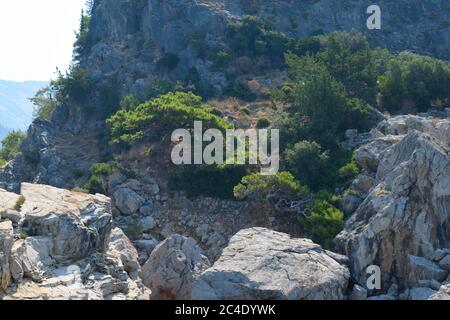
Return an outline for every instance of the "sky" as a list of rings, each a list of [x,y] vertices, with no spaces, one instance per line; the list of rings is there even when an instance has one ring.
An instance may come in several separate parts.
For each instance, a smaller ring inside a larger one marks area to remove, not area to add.
[[[0,0],[0,79],[4,80],[19,81],[37,80],[47,81],[53,78],[57,67],[62,71],[66,70],[71,60],[73,44],[75,37],[75,32],[78,28],[81,11],[87,0]]]

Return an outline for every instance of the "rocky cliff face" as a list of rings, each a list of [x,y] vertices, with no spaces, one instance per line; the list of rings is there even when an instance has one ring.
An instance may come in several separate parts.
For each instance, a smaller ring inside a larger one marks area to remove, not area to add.
[[[325,250],[307,239],[293,239],[289,235],[254,226],[278,230],[290,224],[261,215],[246,203],[213,199],[188,200],[180,195],[168,195],[152,170],[144,171],[136,178],[117,171],[105,182],[112,200],[103,196],[90,196],[42,185],[22,184],[28,182],[70,189],[81,182],[80,173],[88,172],[92,164],[101,161],[101,133],[104,123],[82,114],[82,105],[57,106],[50,120],[37,119],[30,128],[21,153],[0,174],[0,186],[16,193],[0,191],[0,299],[129,299],[226,298],[249,299],[362,299],[383,293],[378,299],[449,298],[448,277],[450,253],[450,200],[449,120],[411,116],[395,117],[382,122],[373,132],[354,139],[360,147],[355,155],[364,172],[351,184],[354,191],[344,201],[349,220],[344,231],[336,239],[337,250],[349,258]],[[407,0],[379,1],[383,14],[383,31],[366,30],[366,8],[372,2],[351,0],[283,1],[129,0],[97,0],[94,7],[89,49],[81,61],[97,87],[116,82],[119,95],[142,94],[154,77],[162,75],[157,62],[166,54],[175,52],[180,60],[176,68],[163,74],[175,80],[183,79],[192,67],[220,93],[226,82],[226,71],[215,68],[202,51],[218,46],[225,39],[228,22],[248,14],[269,20],[278,30],[295,37],[332,31],[358,29],[367,35],[374,44],[380,43],[394,50],[412,50],[449,59],[449,24],[441,13],[450,11],[449,2],[443,0],[411,1]],[[366,270],[369,265],[380,266],[382,273],[382,289],[374,292],[365,290]],[[136,221],[141,227],[139,239],[128,239],[123,230],[133,233]],[[269,74],[252,75],[264,78],[267,83],[276,82]],[[20,193],[26,198],[22,207],[16,208]],[[97,100],[87,102],[97,107]]]
[[[449,252],[450,240],[450,121],[412,116],[400,116],[383,121],[372,133],[373,140],[356,151],[356,159],[364,169],[364,173],[354,182],[354,189],[364,195],[362,203],[347,223],[344,231],[337,237],[336,241],[341,251],[350,257],[353,277],[362,285],[366,284],[368,266],[375,265],[381,267],[382,289],[396,288],[400,291],[393,290],[396,299],[400,293],[403,299],[414,293],[407,290],[420,288],[432,296],[448,279],[449,269],[445,259]]]
[[[277,30],[296,38],[314,34],[356,30],[362,32],[368,36],[373,45],[380,45],[395,51],[410,50],[446,59],[450,58],[448,48],[450,44],[450,27],[445,15],[439,13],[450,11],[450,4],[444,0],[392,1],[388,0],[376,2],[382,8],[382,30],[368,30],[366,24],[368,16],[367,7],[374,3],[370,1],[350,0],[343,1],[327,0],[294,1],[238,0],[177,0],[121,1],[101,0],[95,3],[91,39],[94,44],[86,62],[95,78],[99,80],[108,75],[118,75],[119,82],[129,91],[139,91],[144,86],[149,77],[158,73],[156,62],[165,53],[176,53],[180,59],[179,67],[173,72],[177,78],[183,79],[190,67],[195,67],[203,79],[218,88],[223,87],[225,80],[225,73],[213,69],[210,62],[203,55],[208,48],[220,47],[226,36],[227,23],[247,15],[253,15],[270,22]],[[203,44],[199,52],[198,44]]]
[[[21,196],[0,190],[0,299],[64,300],[93,299],[147,299],[150,292],[143,285],[138,277],[139,267],[136,250],[129,244],[129,240],[120,230],[112,229],[112,219],[110,199],[100,195],[94,196],[63,190],[41,185],[23,184],[21,188]]]
[[[391,1],[378,1],[382,9],[383,30],[368,30],[366,26],[367,8],[372,2],[355,0],[339,1],[328,0],[306,1],[284,1],[246,0],[239,1],[149,0],[97,0],[94,4],[88,49],[80,59],[82,65],[89,73],[93,85],[98,88],[110,88],[108,95],[117,94],[122,97],[131,93],[143,98],[153,79],[163,75],[174,80],[184,80],[191,70],[195,69],[204,85],[219,95],[227,84],[227,70],[215,67],[207,53],[221,48],[227,37],[227,28],[230,22],[240,19],[246,15],[253,15],[270,23],[274,29],[296,38],[307,35],[355,29],[364,33],[374,45],[381,45],[396,51],[411,50],[444,58],[449,58],[450,32],[446,16],[438,13],[448,12],[450,4],[445,0]],[[23,151],[23,156],[17,159],[0,174],[0,182],[3,187],[17,191],[21,182],[33,182],[69,188],[77,184],[79,172],[85,171],[102,157],[101,135],[104,121],[97,122],[91,113],[84,115],[81,109],[89,107],[99,108],[98,97],[93,96],[81,105],[59,106],[49,121],[38,120],[31,126]],[[245,73],[245,68],[238,67],[245,80],[256,79],[269,87],[279,83],[280,76],[266,70],[260,74]],[[166,54],[175,54],[179,60],[174,69],[162,72],[159,63]],[[261,60],[262,65],[270,65],[270,61]]]

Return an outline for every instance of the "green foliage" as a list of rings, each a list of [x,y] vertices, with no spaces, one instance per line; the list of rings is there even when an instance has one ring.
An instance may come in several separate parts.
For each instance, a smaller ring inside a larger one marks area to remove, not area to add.
[[[163,77],[157,77],[153,79],[152,79],[149,84],[148,86],[143,94],[144,96],[144,100],[146,100],[159,97],[160,96],[176,90],[176,85],[174,82],[167,78]]]
[[[50,88],[51,92],[53,92],[53,95],[57,102],[63,104],[67,104],[72,101],[79,103],[84,102],[88,95],[90,91],[92,83],[89,74],[86,69],[85,69],[79,65],[71,65],[68,71],[64,74],[58,71],[58,75],[56,80],[51,81]]]
[[[336,80],[328,71],[326,66],[312,56],[300,57],[290,54],[286,58],[290,80],[282,89],[275,94],[275,98],[284,101],[287,105],[286,114],[278,119],[278,125],[290,132],[286,142],[294,143],[299,140],[313,140],[327,148],[333,148],[343,135],[346,129],[351,128],[366,129],[369,125],[370,106],[359,100],[349,98],[343,85]]]
[[[326,248],[330,248],[333,240],[342,230],[344,226],[344,213],[327,199],[319,198],[314,202],[313,209],[308,215],[306,219],[302,216],[299,217],[299,222],[307,235],[309,237],[314,241],[320,244]]]
[[[22,194],[17,200],[14,206],[14,210],[20,212],[26,200],[26,199]]]
[[[271,125],[271,121],[269,119],[265,118],[262,118],[258,119],[256,126],[257,129],[262,129],[269,128]]]
[[[180,62],[180,59],[178,55],[174,53],[164,53],[160,59],[158,60],[157,65],[160,68],[167,69],[165,70],[171,71],[177,68]]]
[[[74,60],[79,61],[83,55],[85,55],[89,47],[89,33],[91,22],[91,18],[90,14],[85,14],[85,10],[82,10],[80,21],[80,25],[79,30],[76,34],[76,40],[74,44]]]
[[[344,182],[352,181],[360,172],[360,168],[359,167],[354,159],[352,159],[352,161],[341,167],[338,172],[339,176],[342,180]]]
[[[250,91],[247,84],[240,80],[231,80],[228,84],[228,85],[224,90],[224,95],[233,97],[246,101],[253,101],[256,99],[256,95]]]
[[[53,93],[50,87],[46,87],[38,91],[33,98],[29,100],[36,106],[33,112],[33,118],[40,118],[44,119],[49,120],[53,111],[57,104],[57,102],[53,95]]]
[[[90,177],[90,178],[83,188],[84,189],[89,191],[89,193],[94,194],[106,194],[105,188],[103,180],[98,176],[94,175]]]
[[[375,103],[377,92],[377,81],[379,76],[384,73],[388,62],[393,57],[385,50],[372,50],[367,40],[363,35],[356,32],[346,33],[341,31],[322,38],[322,49],[317,54],[318,60],[325,65],[332,76],[342,83],[351,97],[358,97],[369,103]]]
[[[169,179],[169,188],[178,191],[185,191],[188,197],[192,198],[200,196],[216,197],[226,199],[233,199],[233,187],[237,185],[248,172],[248,169],[244,166],[232,166],[228,165],[220,166],[211,166],[203,165],[203,166],[184,168],[172,173]]]
[[[433,101],[439,100],[441,105],[448,105],[450,96],[450,63],[435,59],[430,57],[422,56],[408,52],[404,52],[394,59],[390,61],[387,72],[379,78],[382,106],[391,112],[398,112],[407,105],[419,111],[427,111]]]
[[[136,108],[140,103],[140,101],[133,95],[127,95],[129,96],[125,96],[120,103],[120,108],[126,110],[130,110]]]
[[[7,162],[13,159],[20,150],[20,147],[26,136],[26,134],[19,130],[17,131],[13,131],[9,133],[6,137],[1,140],[0,159],[4,161],[5,162]]]
[[[28,238],[28,235],[25,231],[21,231],[19,234],[19,239],[24,240]]]
[[[274,98],[285,102],[288,106],[284,113],[279,113],[277,123],[280,128],[285,131],[286,143],[294,143],[300,140],[313,140],[327,148],[335,147],[345,130],[354,127],[366,126],[369,122],[370,107],[358,100],[350,99],[347,94],[344,87],[329,73],[324,65],[311,56],[299,57],[291,54],[286,56],[290,81],[279,91],[275,93]]]
[[[242,200],[246,199],[254,201],[267,201],[276,194],[282,194],[282,195],[292,199],[309,194],[309,189],[303,186],[288,172],[281,172],[274,175],[263,175],[256,173],[251,174],[244,177],[239,184],[235,186],[233,193],[236,198]]]
[[[143,232],[143,227],[139,221],[135,220],[133,220],[127,224],[124,230],[125,234],[132,240],[136,240],[140,238],[139,237]]]
[[[144,138],[148,134],[169,134],[174,130],[180,128],[191,128],[195,120],[202,121],[205,128],[216,128],[224,130],[231,127],[225,120],[213,114],[209,106],[202,104],[201,97],[188,93],[176,92],[178,93],[170,93],[142,104],[132,110],[121,110],[107,120],[107,124],[110,126],[113,143],[119,143],[123,142],[129,144]]]
[[[301,183],[308,185],[311,189],[316,190],[327,184],[329,177],[327,174],[329,167],[330,158],[328,152],[324,152],[319,144],[315,142],[301,141],[290,148],[286,149],[286,161],[287,167]]]
[[[277,31],[269,24],[261,20],[254,16],[245,16],[241,19],[234,22],[230,22],[227,33],[227,41],[229,45],[229,50],[224,52],[232,52],[235,57],[246,56],[251,57],[264,56],[269,57],[273,67],[281,67],[284,63],[284,54],[286,51],[289,38],[284,34]]]
[[[116,168],[116,164],[114,163],[95,163],[91,168],[91,175],[102,176],[108,176],[112,174]]]

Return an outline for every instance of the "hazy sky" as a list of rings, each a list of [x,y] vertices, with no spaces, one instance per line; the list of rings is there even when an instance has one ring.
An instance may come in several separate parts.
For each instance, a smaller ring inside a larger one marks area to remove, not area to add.
[[[70,61],[72,54],[72,46],[75,38],[74,31],[78,29],[81,10],[87,0],[0,0],[0,79],[20,81],[31,80],[43,80],[47,81],[54,77],[56,66],[65,71]]]

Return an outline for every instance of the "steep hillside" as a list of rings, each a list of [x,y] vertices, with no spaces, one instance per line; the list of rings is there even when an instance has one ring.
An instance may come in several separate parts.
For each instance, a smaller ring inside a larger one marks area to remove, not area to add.
[[[51,196],[51,204],[61,197],[68,202],[82,198],[81,218],[88,224],[107,218],[107,229],[118,227],[110,240],[113,251],[119,251],[125,270],[136,283],[127,284],[140,287],[140,281],[152,290],[151,298],[162,299],[223,297],[241,299],[363,298],[389,293],[388,298],[415,297],[409,290],[420,285],[436,294],[448,276],[449,243],[448,136],[450,105],[450,45],[447,0],[381,0],[383,29],[369,31],[366,26],[368,1],[294,0],[269,1],[265,0],[96,0],[83,18],[74,48],[74,59],[71,69],[57,78],[41,97],[42,116],[33,122],[16,158],[0,170],[0,185],[5,199],[16,199],[25,192],[24,216],[29,217]],[[202,120],[206,127],[224,130],[231,128],[280,128],[280,173],[264,177],[255,165],[221,165],[175,166],[170,160],[172,131],[179,128],[192,130],[195,120]],[[43,232],[30,224],[15,226],[13,219],[21,221],[20,202],[5,207],[3,231],[5,252],[11,251],[11,238],[25,231],[39,237]],[[364,284],[365,268],[371,264],[381,265],[383,286],[378,290],[357,289]],[[83,264],[94,252],[69,252],[68,257]],[[64,223],[48,240],[66,239]],[[104,297],[124,291],[114,287],[112,292],[87,292]],[[99,198],[107,202],[101,210],[89,204]],[[74,193],[45,186],[31,187],[28,182],[79,191]],[[27,294],[19,271],[18,295]],[[74,251],[80,239],[75,237],[66,244]],[[86,196],[77,192],[109,195],[111,202],[99,196]],[[78,284],[84,293],[86,281],[82,276]],[[413,270],[414,279],[407,279],[407,270]],[[325,250],[334,248],[346,257]],[[47,266],[59,268],[60,261]],[[45,281],[32,291],[49,284]],[[312,240],[290,239],[301,236]],[[304,265],[302,270],[289,266]]]

